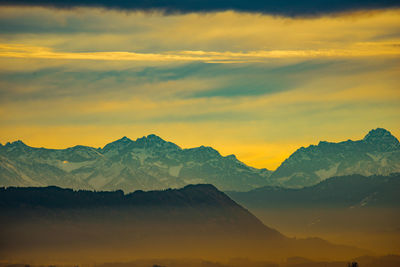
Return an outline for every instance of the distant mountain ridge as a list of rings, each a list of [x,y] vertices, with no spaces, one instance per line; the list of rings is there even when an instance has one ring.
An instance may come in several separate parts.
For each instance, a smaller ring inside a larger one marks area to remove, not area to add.
[[[237,160],[234,155],[222,156],[214,148],[202,146],[188,149],[183,149],[173,143],[166,141],[155,135],[149,135],[134,141],[125,137],[97,149],[92,147],[82,146],[77,146],[65,149],[55,149],[35,148],[25,145],[22,141],[18,141],[0,146],[0,186],[45,186],[52,185],[77,189],[116,190],[121,189],[127,192],[138,190],[150,190],[182,187],[188,184],[211,183],[223,190],[249,190],[267,184],[267,178],[270,174],[269,170],[252,168]]]
[[[349,140],[337,143],[322,141],[317,145],[311,145],[306,148],[302,147],[296,151],[277,168],[272,174],[270,178],[270,185],[278,185],[288,187],[301,187],[313,185],[330,177],[356,174],[360,174],[365,176],[374,175],[388,175],[392,173],[400,172],[400,144],[397,138],[388,131],[382,128],[378,128],[370,131],[362,140],[353,141]]]
[[[287,188],[268,186],[259,188],[246,192],[226,192],[231,198],[246,207],[254,209],[263,208],[325,208],[352,208],[375,207],[400,208],[400,173],[396,173],[388,176],[380,176],[374,175],[368,177],[356,174],[347,176],[331,177],[313,186],[302,188]]]
[[[216,150],[211,147],[202,146],[194,148],[184,149],[153,134],[134,140],[124,137],[99,148],[77,146],[65,149],[56,149],[34,148],[26,145],[21,141],[0,145],[0,186],[45,186],[52,185],[77,189],[106,190],[116,190],[121,189],[128,193],[137,190],[151,190],[182,187],[189,184],[210,183],[225,191],[246,191],[267,185],[297,188],[314,185],[330,177],[356,174],[367,175],[388,175],[392,173],[400,172],[400,142],[388,131],[380,127],[369,132],[362,140],[354,141],[350,140],[337,143],[322,141],[317,145],[312,145],[298,149],[273,172],[266,169],[253,168],[241,162],[233,155],[223,156]]]

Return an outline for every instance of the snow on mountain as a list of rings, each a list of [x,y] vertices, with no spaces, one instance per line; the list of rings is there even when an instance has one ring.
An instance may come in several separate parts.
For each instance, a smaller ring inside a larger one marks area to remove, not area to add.
[[[20,140],[0,147],[0,186],[37,186],[54,185],[79,189],[112,190],[121,189],[128,192],[140,189],[148,190],[183,187],[188,184],[197,183],[211,183],[223,190],[249,190],[266,184],[270,171],[263,169],[252,168],[237,160],[235,155],[223,156],[213,148],[201,146],[196,148],[184,149],[155,135],[149,135],[134,141],[126,137],[117,140],[99,149],[83,146],[77,146],[65,149],[50,149],[29,147]]]
[[[302,147],[292,154],[289,158],[285,160],[271,176],[271,184],[289,187],[301,187],[313,185],[330,177],[355,174],[359,174],[367,176],[372,175],[388,175],[392,173],[400,172],[400,142],[388,131],[380,127],[369,132],[362,140],[354,141],[350,140],[338,143],[334,143],[322,141],[317,145],[312,145],[306,148]]]
[[[155,135],[150,135],[134,140],[124,137],[98,149],[85,146],[77,146],[65,149],[55,149],[35,148],[28,146],[21,141],[17,141],[0,146],[0,186],[39,186],[54,185],[78,189],[113,190],[121,189],[127,192],[138,190],[151,190],[182,187],[188,184],[210,183],[225,191],[245,191],[267,185],[277,185],[287,187],[301,187],[313,185],[330,177],[357,174],[366,175],[387,175],[400,171],[400,143],[389,131],[379,128],[369,132],[362,140],[354,141],[350,140],[337,143],[322,141],[318,144],[300,148],[281,164],[273,173],[266,169],[256,169],[241,162],[233,155],[223,156],[216,150],[211,147],[202,146],[194,148],[184,149]]]

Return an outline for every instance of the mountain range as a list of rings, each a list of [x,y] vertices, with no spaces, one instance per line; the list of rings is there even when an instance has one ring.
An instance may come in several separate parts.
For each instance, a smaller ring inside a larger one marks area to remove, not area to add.
[[[355,174],[370,175],[386,175],[400,171],[400,143],[388,130],[378,128],[369,132],[362,140],[354,141],[350,140],[338,143],[324,142],[297,150],[274,171],[250,167],[240,161],[233,155],[223,156],[213,148],[202,146],[194,148],[184,149],[155,135],[150,135],[134,140],[124,137],[101,148],[78,146],[65,149],[32,148],[20,141],[0,145],[0,186],[45,186],[52,185],[77,189],[106,190],[116,190],[121,189],[128,193],[137,190],[148,190],[172,188],[179,188],[189,184],[209,183],[224,191],[246,191],[265,186],[303,187],[313,185],[330,177]]]
[[[173,143],[166,141],[155,135],[149,135],[134,141],[126,137],[108,144],[102,148],[96,148],[84,146],[77,146],[65,149],[55,149],[35,148],[28,146],[21,141],[10,143],[0,147],[0,186],[43,186],[52,185],[77,189],[116,190],[121,189],[127,192],[138,190],[150,190],[172,188],[179,188],[189,184],[206,183],[211,183],[223,190],[249,190],[266,184],[266,179],[271,173],[266,169],[258,169],[250,167],[241,162],[233,155],[221,156],[219,152],[212,148],[203,146],[189,149],[183,149]]]

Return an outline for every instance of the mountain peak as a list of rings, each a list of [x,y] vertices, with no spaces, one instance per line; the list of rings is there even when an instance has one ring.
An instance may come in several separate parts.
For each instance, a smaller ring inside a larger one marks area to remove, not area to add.
[[[149,148],[153,149],[155,148],[160,149],[158,148],[167,149],[181,149],[177,145],[171,142],[167,141],[166,141],[160,137],[154,134],[150,134],[137,139],[136,139],[135,143],[135,147],[140,148]]]
[[[11,143],[7,143],[8,145],[19,146],[26,146],[26,145],[23,141],[19,140],[15,141]]]
[[[107,152],[111,150],[120,150],[122,149],[133,142],[132,140],[125,136],[115,141],[110,143],[103,147],[102,151],[105,152]]]
[[[383,143],[388,144],[399,145],[399,142],[396,137],[393,136],[388,130],[381,128],[377,128],[372,130],[364,137],[364,139],[363,140],[368,143]]]
[[[146,136],[148,137],[144,137],[148,140],[159,142],[167,142],[160,137],[154,134],[150,134],[148,135]]]
[[[18,140],[13,142],[8,142],[4,145],[6,146],[1,146],[2,150],[4,148],[7,153],[10,153],[14,155],[18,155],[18,156],[27,151],[31,149],[31,148],[20,140]]]
[[[141,137],[142,138],[137,138],[135,142],[138,144],[144,144],[148,145],[161,144],[166,143],[168,142],[164,140],[160,137],[154,134],[149,134],[149,135]]]
[[[7,142],[5,146],[6,147],[13,148],[17,147],[22,148],[28,147],[23,141],[19,140],[12,142]]]
[[[123,142],[131,142],[132,140],[125,136],[120,139],[116,141]]]

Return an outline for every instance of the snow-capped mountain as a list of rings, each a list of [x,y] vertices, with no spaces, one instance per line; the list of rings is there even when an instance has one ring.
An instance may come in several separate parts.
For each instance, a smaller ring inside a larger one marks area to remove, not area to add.
[[[78,146],[65,149],[50,149],[30,147],[19,141],[0,146],[0,186],[42,186],[53,185],[77,189],[112,190],[122,189],[127,192],[138,190],[150,190],[182,187],[188,184],[210,183],[225,191],[245,191],[267,185],[290,187],[301,187],[313,185],[330,177],[357,174],[366,175],[388,175],[392,173],[400,172],[400,143],[389,131],[379,128],[369,132],[363,140],[334,143],[322,141],[318,144],[300,148],[281,164],[273,173],[265,169],[258,169],[248,166],[236,159],[235,155],[223,156],[213,148],[203,146],[194,148],[184,149],[155,135],[150,135],[134,140],[124,137],[101,148]]]
[[[212,148],[203,146],[189,149],[183,149],[173,143],[166,141],[155,135],[149,135],[133,141],[126,136],[99,149],[83,146],[77,146],[65,149],[56,149],[34,148],[26,145],[21,141],[0,145],[0,186],[42,186],[53,185],[78,189],[112,190],[121,189],[127,192],[138,190],[148,190],[183,187],[188,184],[201,183],[211,183],[223,190],[249,190],[267,184],[267,178],[270,174],[269,170],[252,168],[237,160],[235,155],[221,156],[219,152]]]
[[[330,177],[357,174],[368,176],[371,175],[388,175],[396,172],[400,172],[400,142],[388,131],[382,128],[378,128],[370,131],[362,140],[354,141],[350,140],[338,143],[334,143],[322,141],[317,145],[312,145],[306,148],[302,147],[295,152],[279,166],[277,170],[273,172],[270,178],[271,185],[279,185],[287,187],[301,187],[313,185]]]

